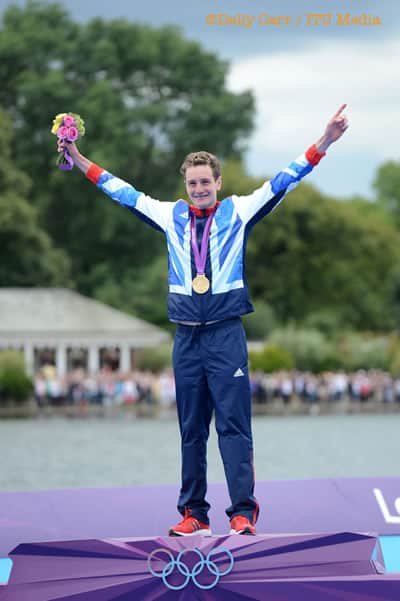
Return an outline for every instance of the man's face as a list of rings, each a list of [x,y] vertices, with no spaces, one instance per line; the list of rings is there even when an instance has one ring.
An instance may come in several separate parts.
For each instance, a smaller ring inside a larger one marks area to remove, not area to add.
[[[218,191],[221,189],[222,180],[220,175],[215,181],[211,167],[208,165],[197,165],[186,168],[185,181],[187,194],[194,205],[202,209],[213,207],[216,204]]]

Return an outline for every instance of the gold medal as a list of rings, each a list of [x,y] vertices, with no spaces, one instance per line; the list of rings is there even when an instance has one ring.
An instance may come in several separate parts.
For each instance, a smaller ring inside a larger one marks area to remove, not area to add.
[[[192,284],[192,286],[194,291],[199,294],[203,294],[207,292],[208,291],[210,286],[210,282],[208,278],[203,274],[199,275],[199,274],[193,279]]]

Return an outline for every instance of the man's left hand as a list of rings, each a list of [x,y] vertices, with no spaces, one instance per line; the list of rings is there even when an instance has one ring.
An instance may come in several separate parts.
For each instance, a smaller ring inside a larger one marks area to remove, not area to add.
[[[347,104],[343,104],[328,122],[325,131],[325,136],[330,143],[332,143],[339,139],[347,129],[349,125],[347,117],[342,113],[347,106]]]

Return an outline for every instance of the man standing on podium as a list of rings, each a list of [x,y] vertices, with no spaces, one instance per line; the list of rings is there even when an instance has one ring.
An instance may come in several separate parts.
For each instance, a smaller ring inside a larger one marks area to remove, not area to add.
[[[222,184],[219,160],[214,155],[203,151],[190,153],[184,160],[181,169],[189,201],[159,202],[93,163],[80,153],[75,144],[59,140],[58,151],[67,150],[77,167],[100,189],[145,222],[165,234],[168,248],[169,281],[168,320],[177,323],[173,354],[177,407],[181,437],[182,477],[178,508],[183,520],[168,530],[170,536],[211,535],[208,516],[206,456],[210,422],[214,411],[219,447],[223,462],[231,503],[225,511],[230,521],[230,533],[254,535],[259,508],[254,492],[253,443],[251,425],[251,405],[246,338],[240,316],[252,312],[245,270],[245,246],[251,228],[274,209],[282,200],[319,162],[330,145],[341,137],[348,126],[343,104],[329,121],[321,138],[305,152],[257,190],[246,196],[233,195],[218,203],[217,196]]]

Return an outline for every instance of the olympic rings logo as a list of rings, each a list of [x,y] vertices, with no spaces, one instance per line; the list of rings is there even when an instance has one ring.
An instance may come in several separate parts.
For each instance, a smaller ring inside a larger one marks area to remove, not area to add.
[[[191,579],[195,586],[201,589],[206,590],[213,588],[218,584],[220,577],[227,575],[233,570],[234,560],[232,553],[227,548],[217,547],[209,551],[205,558],[203,554],[197,547],[191,549],[187,548],[182,550],[175,559],[171,551],[165,548],[159,548],[154,550],[149,554],[147,562],[150,573],[154,576],[162,579],[165,586],[171,590],[181,590],[187,586]],[[152,566],[152,562],[156,555],[161,553],[167,555],[169,560],[161,571],[155,571]],[[211,557],[221,553],[226,554],[229,561],[229,565],[226,569],[221,571],[215,562],[211,561]],[[191,570],[182,560],[183,556],[189,552],[194,552],[200,559],[195,563]],[[183,584],[175,585],[168,582],[168,577],[171,575],[176,567],[178,571],[184,578]],[[201,584],[197,579],[206,567],[215,578],[208,584]]]

